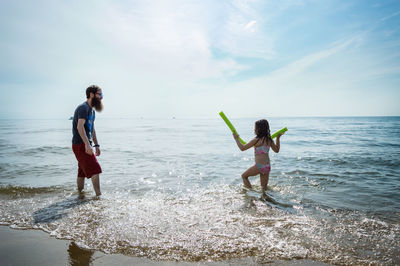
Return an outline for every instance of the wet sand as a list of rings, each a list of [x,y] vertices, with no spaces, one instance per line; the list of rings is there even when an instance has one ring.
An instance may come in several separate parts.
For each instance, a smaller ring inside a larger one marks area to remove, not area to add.
[[[13,229],[7,226],[0,226],[0,265],[5,266],[30,265],[34,266],[57,265],[138,265],[151,266],[158,265],[169,266],[176,265],[180,266],[207,265],[213,266],[226,265],[318,265],[329,265],[311,260],[277,261],[261,262],[257,261],[253,258],[247,258],[218,262],[186,262],[164,261],[155,261],[150,259],[127,256],[119,254],[108,254],[98,251],[83,249],[79,247],[72,241],[56,239],[43,231],[35,230],[19,230]]]

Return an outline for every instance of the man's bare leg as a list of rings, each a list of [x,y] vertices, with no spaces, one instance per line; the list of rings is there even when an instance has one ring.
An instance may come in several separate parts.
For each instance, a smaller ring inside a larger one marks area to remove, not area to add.
[[[94,190],[95,190],[96,196],[100,196],[101,194],[100,187],[99,174],[95,175],[94,175],[91,177]]]
[[[85,181],[85,177],[79,177],[78,175],[77,180],[77,184],[79,195],[78,197],[81,198],[85,197],[84,196],[84,192],[83,192]]]

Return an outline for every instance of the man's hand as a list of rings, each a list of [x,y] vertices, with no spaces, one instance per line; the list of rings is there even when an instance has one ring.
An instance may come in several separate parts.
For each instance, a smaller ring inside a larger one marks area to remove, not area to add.
[[[93,155],[93,150],[91,146],[89,145],[91,144],[85,144],[85,150],[88,155]]]
[[[100,156],[101,152],[100,153],[100,148],[98,147],[96,147],[96,156]]]

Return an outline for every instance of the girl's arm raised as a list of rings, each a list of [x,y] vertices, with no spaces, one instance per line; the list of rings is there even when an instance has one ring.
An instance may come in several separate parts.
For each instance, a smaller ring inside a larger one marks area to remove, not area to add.
[[[271,142],[271,146],[272,150],[276,153],[278,153],[280,149],[280,138],[283,134],[284,133],[280,134],[276,137],[276,145],[272,139]]]
[[[254,146],[257,141],[257,139],[255,138],[246,144],[244,145],[240,142],[239,137],[240,136],[234,133],[233,135],[237,145],[241,151],[247,150],[248,149]]]

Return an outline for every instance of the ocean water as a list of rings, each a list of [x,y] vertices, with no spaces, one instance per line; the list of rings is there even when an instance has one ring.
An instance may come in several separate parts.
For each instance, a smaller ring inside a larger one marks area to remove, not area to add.
[[[289,130],[281,139],[281,150],[278,154],[270,152],[272,167],[267,192],[274,202],[261,200],[259,177],[250,178],[255,190],[243,190],[240,174],[254,163],[253,149],[243,152],[238,149],[229,130],[221,119],[105,119],[99,114],[95,123],[102,154],[98,158],[103,170],[100,180],[103,195],[100,200],[95,199],[90,180],[85,181],[86,198],[78,199],[76,189],[77,164],[71,149],[71,120],[0,120],[0,224],[22,229],[41,229],[58,238],[72,239],[79,247],[162,260],[195,261],[217,261],[251,256],[261,262],[281,260],[308,259],[335,264],[365,264],[400,265],[400,117],[363,117],[269,118],[272,132],[286,125]],[[242,138],[248,140],[253,137],[254,119],[231,119]]]

